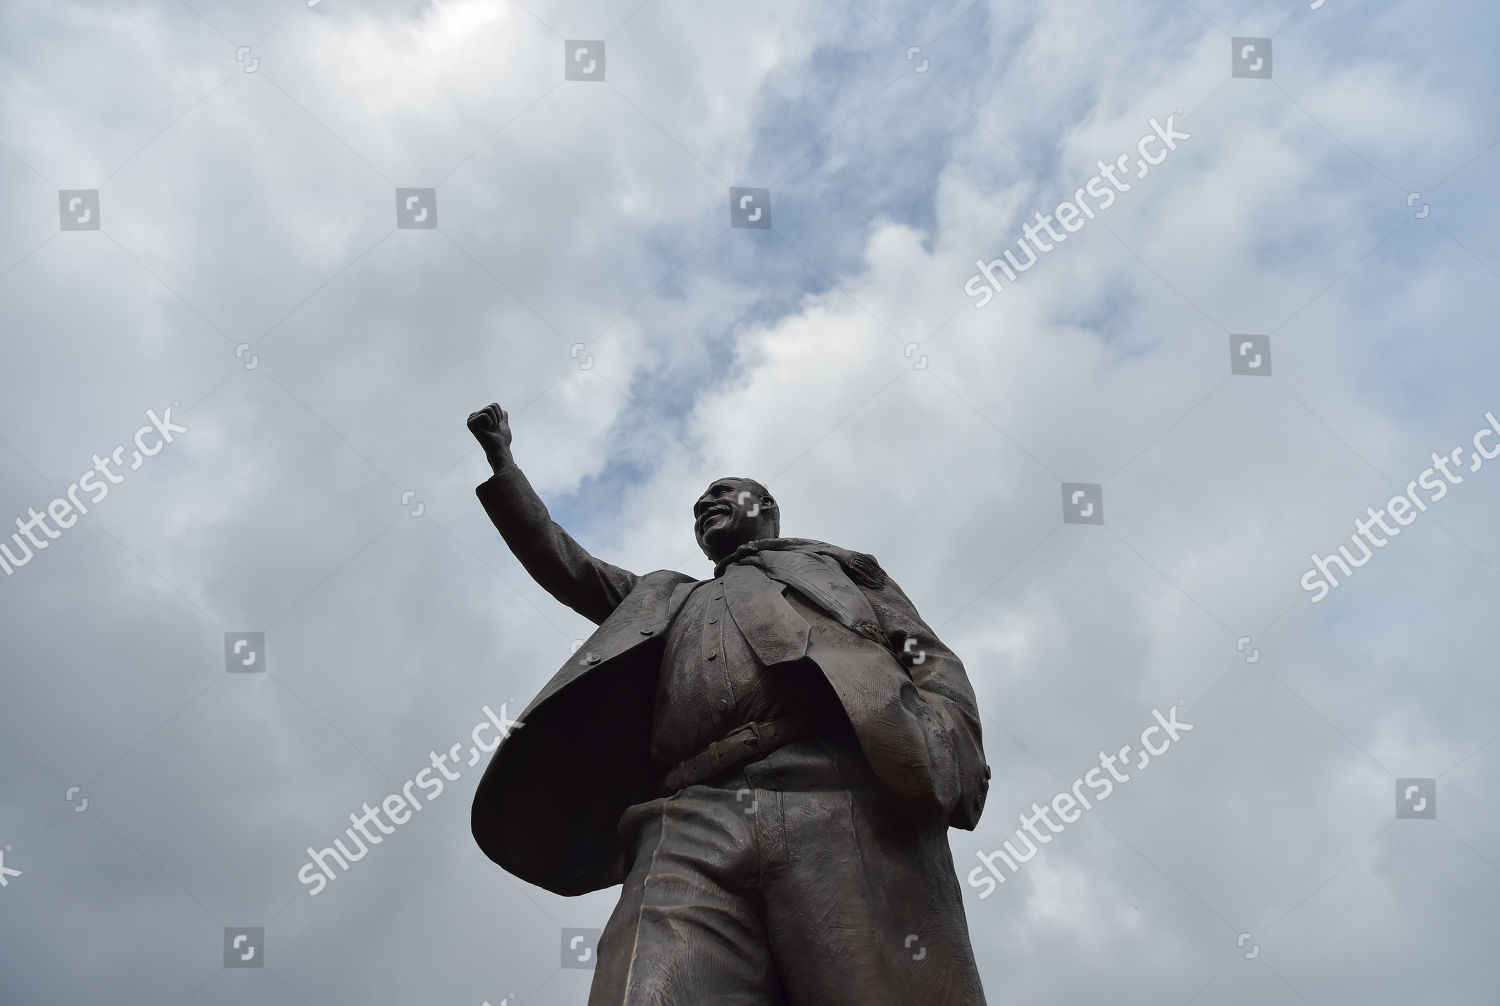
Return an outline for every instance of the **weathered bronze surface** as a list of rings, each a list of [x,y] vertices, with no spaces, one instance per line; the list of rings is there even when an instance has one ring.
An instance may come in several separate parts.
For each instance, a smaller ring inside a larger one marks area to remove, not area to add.
[[[526,571],[554,597],[599,626],[527,707],[488,765],[472,806],[472,831],[484,853],[516,876],[559,894],[574,895],[622,884],[621,898],[601,936],[589,1006],[773,1004],[792,1006],[970,1006],[984,1002],[946,831],[976,827],[990,778],[973,691],[961,662],[936,636],[873,557],[812,540],[779,537],[779,507],[763,486],[748,478],[716,479],[692,507],[697,541],[716,567],[710,581],[663,569],[641,576],[593,557],[556,524],[513,460],[508,415],[493,403],[467,420],[495,474],[476,489],[488,515]]]

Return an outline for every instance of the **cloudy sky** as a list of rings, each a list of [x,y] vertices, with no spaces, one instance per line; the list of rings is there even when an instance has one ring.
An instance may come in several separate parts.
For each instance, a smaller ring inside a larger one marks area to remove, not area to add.
[[[1494,1004],[1493,934],[1500,926],[1500,814],[1482,793],[1500,766],[1493,628],[1500,617],[1500,460],[1470,471],[1471,441],[1500,407],[1500,210],[1485,186],[1500,168],[1494,9],[1464,2],[693,3],[686,0],[187,0],[0,3],[0,527],[21,522],[0,587],[0,999],[9,1004],[571,1004],[585,1001],[590,971],[560,967],[563,929],[602,927],[616,891],[567,900],[514,880],[482,856],[467,832],[476,766],[314,897],[296,874],[319,848],[506,703],[518,712],[590,627],[529,582],[472,495],[489,472],[463,421],[490,400],[510,410],[517,459],[564,526],[597,555],[634,570],[710,571],[692,541],[690,503],[715,475],[754,475],[780,498],[784,532],[872,552],[966,664],[978,694],[994,781],[978,830],[951,834],[961,876],[1017,832],[1018,822],[1172,709],[1194,728],[995,886],[964,883],[966,911],[989,1002],[1174,1006]],[[965,283],[1035,222],[1125,154],[1130,187],[978,308]],[[1365,519],[1458,447],[1448,487],[1331,590],[1305,590],[1302,577]],[[52,525],[32,520],[119,446],[118,474]],[[770,226],[732,226],[730,187],[769,189]],[[170,408],[174,439],[130,470],[137,431]],[[1171,116],[1181,138],[1138,178],[1136,144]],[[604,44],[590,79],[567,80],[569,39]],[[400,188],[430,189],[403,219]]]

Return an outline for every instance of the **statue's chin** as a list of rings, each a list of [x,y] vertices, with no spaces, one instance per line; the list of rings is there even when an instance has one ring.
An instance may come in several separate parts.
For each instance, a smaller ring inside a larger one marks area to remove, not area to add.
[[[710,535],[700,539],[700,546],[705,553],[712,561],[716,562],[730,555],[741,545],[751,539],[741,536]]]

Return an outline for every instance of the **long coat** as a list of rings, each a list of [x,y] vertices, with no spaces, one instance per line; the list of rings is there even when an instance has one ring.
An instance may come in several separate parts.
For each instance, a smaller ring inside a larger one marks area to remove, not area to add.
[[[470,820],[474,837],[487,856],[520,878],[561,895],[578,895],[624,882],[626,853],[616,828],[626,807],[658,796],[659,779],[649,759],[654,696],[666,632],[697,579],[663,569],[640,576],[592,557],[556,524],[519,469],[512,465],[475,490],[492,521],[528,573],[555,598],[600,626],[531,701],[491,758],[476,792]],[[890,645],[885,647],[828,618],[811,622],[806,656],[824,673],[847,714],[866,759],[901,807],[917,819],[936,817],[954,827],[972,831],[982,812],[989,779],[974,693],[960,660],[936,638],[899,587],[887,577],[881,589],[862,588]]]

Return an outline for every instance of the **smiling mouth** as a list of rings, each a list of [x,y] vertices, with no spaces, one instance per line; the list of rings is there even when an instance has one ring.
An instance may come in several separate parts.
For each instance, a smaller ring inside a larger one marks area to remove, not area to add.
[[[709,522],[717,518],[727,518],[731,515],[731,511],[727,507],[717,506],[706,511],[698,518],[698,526],[701,528],[706,528]]]

